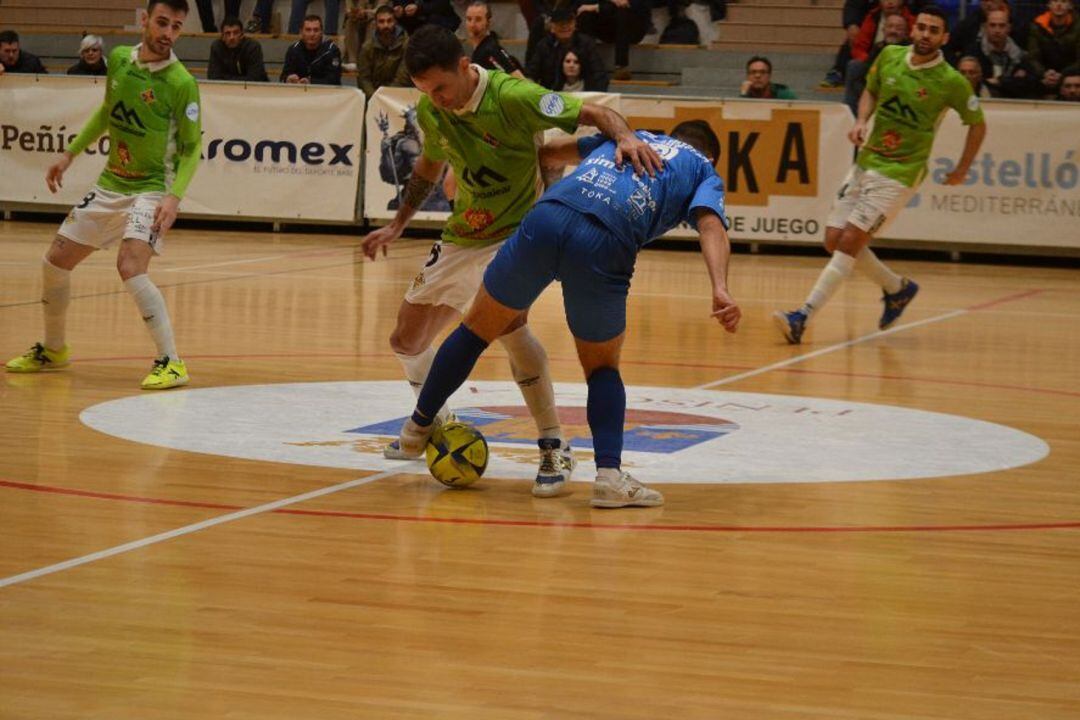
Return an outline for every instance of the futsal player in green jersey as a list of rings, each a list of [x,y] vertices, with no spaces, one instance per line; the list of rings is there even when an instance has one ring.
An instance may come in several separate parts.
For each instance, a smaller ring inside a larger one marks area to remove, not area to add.
[[[188,12],[188,0],[150,0],[143,22],[141,45],[117,47],[110,53],[104,101],[46,175],[48,188],[55,193],[72,161],[108,131],[110,147],[107,163],[95,186],[69,214],[43,259],[43,301],[45,337],[25,354],[6,363],[9,372],[35,372],[63,367],[70,363],[70,349],[66,342],[66,312],[70,301],[70,272],[94,251],[119,243],[117,269],[157,345],[157,358],[141,386],[145,389],[164,389],[186,384],[190,377],[177,352],[171,323],[161,292],[146,274],[152,257],[162,252],[163,238],[176,219],[177,208],[199,164],[201,144],[200,102],[197,84],[172,51]]]
[[[542,186],[537,156],[542,131],[552,127],[573,133],[579,125],[595,127],[618,143],[617,162],[628,161],[636,172],[654,174],[661,170],[661,159],[650,146],[635,136],[619,113],[468,62],[459,39],[441,27],[429,25],[412,34],[405,56],[406,67],[416,87],[424,93],[417,104],[417,118],[425,140],[393,222],[363,238],[364,252],[373,259],[402,234],[449,162],[458,183],[453,212],[424,267],[416,277],[400,308],[390,343],[415,391],[420,392],[435,355],[432,345],[435,336],[464,313],[480,285],[485,268],[540,196]],[[573,458],[558,419],[546,353],[527,325],[525,312],[499,338],[510,358],[512,372],[537,426],[541,458],[532,495],[549,498],[562,493],[573,468]],[[383,453],[389,458],[410,459],[395,440]],[[450,411],[442,407],[436,421],[445,421]]]
[[[957,112],[968,129],[961,157],[944,184],[961,185],[985,137],[986,127],[979,101],[963,76],[946,62],[940,48],[949,40],[947,20],[943,11],[930,5],[918,13],[911,32],[912,46],[885,46],[869,72],[866,87],[860,99],[856,122],[848,137],[856,146],[861,145],[856,161],[843,182],[826,223],[825,246],[832,256],[803,305],[792,312],[775,312],[774,321],[790,344],[799,344],[810,318],[821,308],[855,268],[882,286],[884,307],[878,327],[885,330],[897,320],[920,288],[916,283],[895,273],[877,258],[869,247],[870,240],[906,206],[926,173],[926,166],[940,118],[950,108]],[[868,122],[873,113],[875,122],[868,138]]]

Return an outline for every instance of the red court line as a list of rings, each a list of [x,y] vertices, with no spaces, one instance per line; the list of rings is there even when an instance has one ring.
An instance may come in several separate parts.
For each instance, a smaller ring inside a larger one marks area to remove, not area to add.
[[[1046,289],[1034,289],[1027,291],[1018,293],[1008,296],[967,307],[966,310],[973,312],[987,309],[993,307],[1029,297],[1046,292]]]
[[[963,525],[869,526],[743,526],[675,524],[671,525],[647,524],[578,522],[431,517],[425,516],[319,510],[283,509],[271,511],[276,514],[388,521],[505,527],[665,532],[747,533],[889,533],[914,532],[1001,531],[1071,529],[1080,529],[1080,521],[1008,524]],[[0,480],[0,487],[37,492],[123,502],[206,508],[234,511],[245,509],[241,506],[104,493],[4,480]]]

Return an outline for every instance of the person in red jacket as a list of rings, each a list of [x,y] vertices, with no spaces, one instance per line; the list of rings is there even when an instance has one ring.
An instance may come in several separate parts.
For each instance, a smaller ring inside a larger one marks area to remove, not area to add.
[[[863,21],[859,32],[852,46],[852,59],[866,62],[875,44],[883,39],[884,29],[883,18],[893,15],[902,15],[905,19],[909,28],[913,26],[914,17],[903,0],[881,0],[880,4],[869,12]]]

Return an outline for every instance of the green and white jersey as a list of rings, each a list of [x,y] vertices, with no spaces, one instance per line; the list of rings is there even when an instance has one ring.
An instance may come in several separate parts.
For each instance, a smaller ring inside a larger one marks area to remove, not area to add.
[[[505,239],[515,230],[542,192],[537,153],[543,129],[559,128],[571,134],[576,129],[582,100],[551,91],[529,81],[517,79],[500,71],[489,71],[474,65],[481,75],[477,90],[462,110],[454,112],[437,108],[426,95],[417,104],[417,119],[424,136],[424,156],[433,161],[449,161],[458,182],[453,214],[441,233],[443,241],[467,247],[488,245]]]
[[[171,52],[168,60],[143,65],[137,60],[138,46],[117,46],[109,55],[105,100],[67,149],[76,156],[107,131],[110,138],[110,150],[107,164],[98,181],[99,186],[107,190],[130,195],[148,192],[166,192],[182,198],[196,170],[201,153],[201,112],[198,87],[194,78]]]
[[[882,50],[867,76],[866,89],[877,98],[872,132],[858,154],[857,162],[860,167],[877,172],[910,187],[918,186],[925,174],[937,127],[947,108],[953,108],[966,126],[984,122],[982,109],[967,80],[940,56],[936,60],[917,66],[911,65],[912,49],[908,46],[887,46]]]

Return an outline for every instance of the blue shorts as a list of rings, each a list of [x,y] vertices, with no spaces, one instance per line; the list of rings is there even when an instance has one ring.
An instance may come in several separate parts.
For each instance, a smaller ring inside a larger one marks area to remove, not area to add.
[[[483,282],[486,291],[499,303],[522,311],[530,306],[554,279],[562,282],[565,314],[574,338],[592,342],[602,342],[613,339],[624,332],[626,324],[626,301],[638,249],[630,243],[621,241],[597,219],[557,202],[542,202],[534,207],[515,232],[504,244],[486,269]]]

